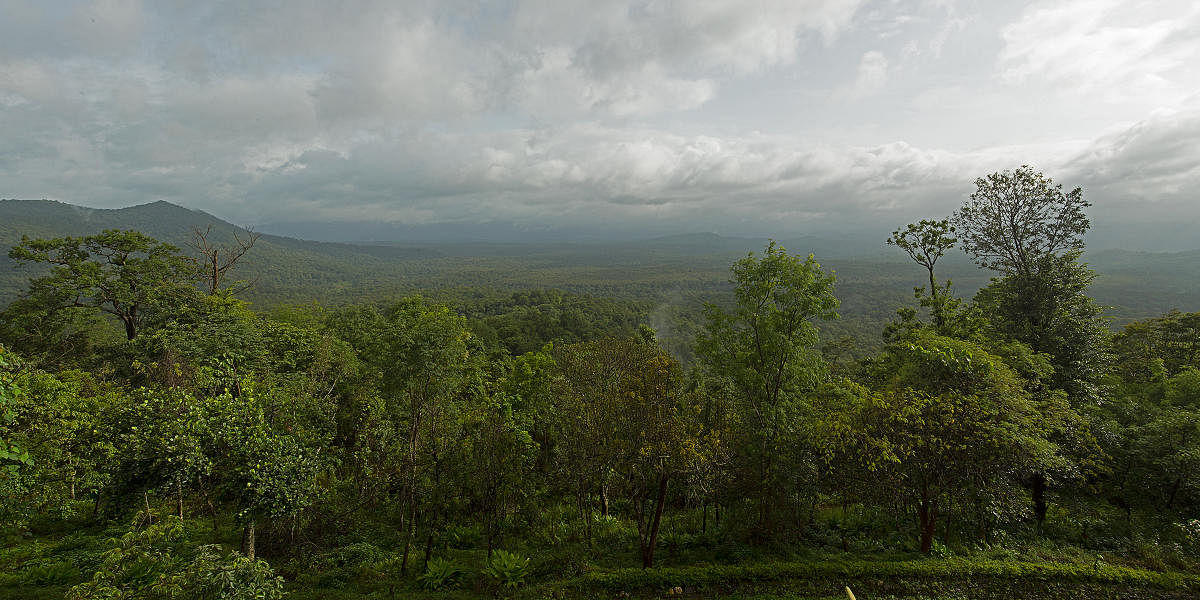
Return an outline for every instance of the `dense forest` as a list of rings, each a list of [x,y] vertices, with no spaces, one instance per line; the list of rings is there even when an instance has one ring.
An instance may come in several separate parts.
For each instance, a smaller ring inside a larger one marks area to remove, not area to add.
[[[486,269],[437,249],[313,245],[199,224],[184,245],[169,243],[155,223],[58,235],[31,227],[7,254],[25,278],[0,320],[0,598],[297,598],[644,597],[845,598],[847,585],[860,598],[1191,598],[1200,593],[1200,312],[1127,313],[1117,326],[1094,295],[1098,274],[1083,262],[1087,200],[1023,166],[987,175],[955,214],[901,226],[886,241],[898,260],[849,269],[851,282],[807,253],[793,253],[773,241],[720,267],[688,265],[685,251],[640,248],[645,278],[593,261],[583,287],[560,285],[588,261],[551,252],[494,254]],[[512,286],[500,264],[539,264],[547,285]],[[1112,281],[1147,277],[1136,254],[1113,260]],[[282,258],[319,265],[261,277],[261,263]],[[847,305],[894,316],[837,327]],[[328,273],[289,298],[281,281],[316,272]],[[354,263],[360,271],[351,287],[337,283],[336,266]],[[628,292],[654,279],[670,282],[652,294]],[[402,286],[388,267],[408,263]],[[459,261],[459,270],[434,269],[435,261]],[[1185,295],[1195,280],[1171,283]]]

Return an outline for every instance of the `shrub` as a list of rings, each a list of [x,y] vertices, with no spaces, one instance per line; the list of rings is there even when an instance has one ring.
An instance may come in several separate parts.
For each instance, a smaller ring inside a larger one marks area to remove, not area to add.
[[[228,600],[277,600],[283,597],[283,579],[275,575],[269,564],[261,560],[253,560],[237,553],[221,554],[219,546],[209,545],[200,547],[197,556],[182,575],[182,588],[189,597]]]
[[[80,578],[80,570],[69,562],[61,561],[42,564],[37,564],[27,567],[20,575],[20,582],[25,585],[34,586],[41,586],[62,585],[77,582]]]
[[[456,588],[460,586],[466,571],[450,561],[438,558],[434,558],[429,561],[424,572],[418,578],[422,588],[428,591],[435,591]]]
[[[528,573],[529,567],[529,559],[501,550],[496,550],[484,569],[484,573],[498,581],[502,587],[513,589],[521,585]]]

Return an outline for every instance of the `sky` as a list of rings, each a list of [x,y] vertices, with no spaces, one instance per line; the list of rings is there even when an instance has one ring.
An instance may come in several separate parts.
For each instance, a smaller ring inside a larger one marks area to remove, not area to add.
[[[183,2],[0,0],[0,198],[46,198],[105,209],[165,200],[243,224],[325,220],[407,224],[504,222],[532,228],[579,227],[756,235],[887,224],[948,215],[973,191],[976,177],[1027,164],[1069,187],[1082,186],[1096,224],[1197,222],[1200,202],[1200,2],[1178,1],[1057,0],[1051,2],[798,0],[607,1],[603,0]]]

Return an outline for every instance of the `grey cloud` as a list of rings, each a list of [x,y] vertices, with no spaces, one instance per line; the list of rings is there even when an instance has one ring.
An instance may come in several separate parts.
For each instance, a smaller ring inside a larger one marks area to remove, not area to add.
[[[1098,209],[1126,216],[1156,216],[1164,217],[1181,209],[1190,209],[1194,212],[1200,188],[1200,108],[1190,110],[1160,113],[1125,129],[1098,139],[1086,150],[1065,164],[1064,168],[1070,177],[1088,186],[1090,195],[1095,196]]]
[[[1179,96],[1195,78],[1175,67],[1182,58],[1197,58],[1195,41],[1144,22],[1145,59],[1169,94],[1140,93],[1084,104],[1068,82],[1090,75],[1058,63],[1088,49],[1113,50],[1090,20],[1057,42],[1037,35],[1037,5],[1019,14],[1001,37],[1007,13],[978,13],[936,3],[913,8],[886,1],[774,0],[753,5],[733,1],[669,2],[428,2],[167,3],[5,4],[0,29],[0,197],[49,197],[103,207],[166,199],[243,222],[265,222],[279,215],[423,222],[505,220],[534,224],[661,222],[683,229],[770,228],[789,220],[886,221],[949,213],[982,174],[1031,161],[1065,183],[1079,182],[1113,205],[1141,198],[1183,214],[1197,173],[1195,100]],[[1135,121],[1143,124],[1104,136],[1096,125]],[[1133,73],[1123,61],[1114,72]]]

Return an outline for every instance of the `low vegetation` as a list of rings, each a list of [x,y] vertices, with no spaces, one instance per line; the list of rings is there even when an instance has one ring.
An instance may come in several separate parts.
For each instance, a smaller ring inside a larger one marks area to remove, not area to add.
[[[244,238],[225,255],[213,238],[198,257],[137,231],[109,230],[81,237],[24,239],[8,256],[43,267],[0,322],[0,598],[652,598],[664,597],[787,598],[1192,598],[1200,588],[1200,313],[1174,311],[1112,331],[1089,291],[1094,275],[1081,261],[1086,201],[1025,167],[978,180],[978,192],[949,220],[926,220],[897,230],[890,241],[916,263],[914,274],[929,284],[882,329],[878,350],[860,357],[837,352],[820,325],[837,321],[840,302],[835,275],[811,256],[793,255],[774,243],[733,263],[729,296],[690,315],[660,315],[655,330],[645,301],[539,291],[499,294],[458,288],[440,301],[413,295],[380,303],[279,305],[258,313],[236,295],[245,287],[211,266],[253,260],[257,243]],[[939,259],[960,246],[994,277],[973,298],[962,298],[940,272]],[[687,326],[695,335],[675,338],[662,331]]]

